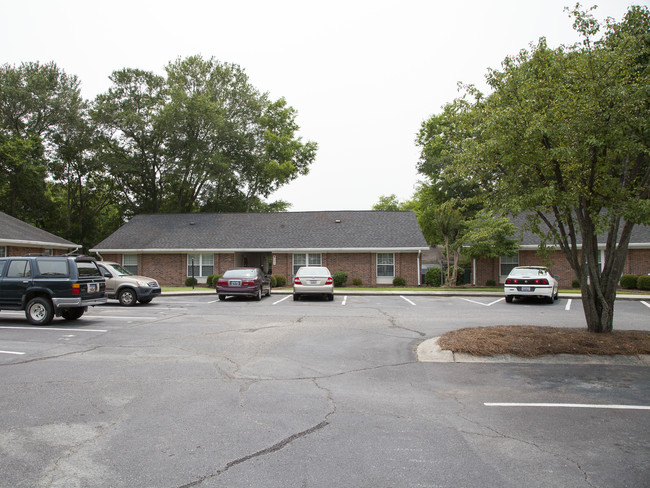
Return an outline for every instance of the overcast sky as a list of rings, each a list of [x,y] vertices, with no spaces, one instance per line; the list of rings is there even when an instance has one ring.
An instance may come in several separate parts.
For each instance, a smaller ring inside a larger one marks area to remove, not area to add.
[[[578,41],[564,7],[576,4],[567,0],[435,0],[364,1],[254,0],[110,1],[0,0],[0,63],[15,65],[28,61],[55,62],[60,69],[81,79],[82,95],[89,100],[110,88],[109,74],[123,68],[139,68],[163,74],[165,65],[178,58],[197,54],[240,65],[246,71],[252,84],[275,99],[283,97],[297,110],[301,138],[317,142],[320,148],[309,172],[271,196],[291,202],[293,211],[370,209],[382,195],[395,194],[401,201],[411,198],[419,178],[416,171],[419,152],[414,142],[421,123],[458,95],[457,82],[471,83],[483,87],[487,68],[499,68],[501,61],[545,35],[551,47]],[[621,19],[629,5],[648,2],[601,0],[595,17]]]

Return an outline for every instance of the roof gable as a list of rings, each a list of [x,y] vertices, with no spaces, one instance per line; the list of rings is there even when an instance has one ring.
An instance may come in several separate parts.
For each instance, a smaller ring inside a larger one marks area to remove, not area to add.
[[[242,213],[205,213],[138,215],[92,249],[91,251],[190,250],[228,251],[239,250],[317,250],[424,249],[428,247],[413,212],[361,211],[324,211],[320,212]]]
[[[14,245],[39,246],[66,249],[71,249],[80,247],[80,246],[67,240],[45,231],[4,213],[0,211],[0,244],[5,245]]]

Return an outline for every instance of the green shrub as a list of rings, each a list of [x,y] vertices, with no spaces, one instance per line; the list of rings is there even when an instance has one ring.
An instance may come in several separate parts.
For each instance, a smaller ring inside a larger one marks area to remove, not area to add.
[[[219,274],[212,274],[207,277],[206,285],[207,283],[208,287],[216,287],[218,279],[223,275]]]
[[[271,287],[273,288],[277,287],[277,280],[275,275],[271,275],[269,276]]]
[[[194,286],[199,282],[195,279],[197,278],[189,277],[185,280],[185,286],[190,287]]]
[[[359,278],[355,278],[352,280],[352,284],[355,286],[361,286],[362,284],[362,280]]]
[[[457,286],[462,285],[465,283],[464,274],[465,276],[465,271],[463,268],[459,267],[457,267],[457,277],[456,284]]]
[[[336,287],[344,287],[347,281],[348,277],[347,273],[340,271],[339,272],[335,272],[333,275],[333,280],[335,288]]]
[[[496,280],[493,280],[491,279],[486,281],[486,286],[489,287],[496,287],[497,285]]]
[[[431,268],[426,271],[425,277],[425,283],[430,286],[435,287],[440,287],[442,283],[441,271],[440,268]]]
[[[393,286],[398,287],[402,287],[406,286],[406,281],[404,278],[400,277],[395,277],[393,281]]]
[[[638,277],[637,284],[637,288],[641,290],[650,290],[650,275],[642,275]]]
[[[272,277],[274,277],[276,281],[276,285],[277,287],[281,287],[286,286],[287,282],[287,280],[285,276],[281,274],[273,274]]]
[[[623,275],[620,280],[620,284],[622,288],[627,289],[636,289],[637,285],[638,277],[637,275]]]
[[[572,281],[572,287],[576,289],[580,288],[581,287],[580,282],[579,280],[575,279],[573,280]]]

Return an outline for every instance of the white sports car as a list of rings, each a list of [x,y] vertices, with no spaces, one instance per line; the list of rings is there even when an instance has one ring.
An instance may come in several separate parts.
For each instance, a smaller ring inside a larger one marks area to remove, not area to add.
[[[506,303],[511,303],[514,298],[532,297],[543,298],[550,304],[557,300],[559,288],[556,278],[551,275],[547,268],[538,266],[521,266],[512,269],[505,282],[504,290]]]

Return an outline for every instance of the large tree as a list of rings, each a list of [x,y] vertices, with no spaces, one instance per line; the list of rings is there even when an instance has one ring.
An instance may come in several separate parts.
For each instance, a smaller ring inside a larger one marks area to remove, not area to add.
[[[460,141],[460,149],[452,154],[454,173],[475,183],[491,206],[517,214],[528,214],[530,228],[537,232],[543,243],[558,245],[579,279],[588,331],[607,332],[612,330],[616,289],[623,270],[632,228],[638,224],[650,224],[650,36],[650,14],[647,7],[631,7],[621,22],[607,21],[603,35],[598,37],[601,27],[591,14],[575,8],[571,13],[583,42],[568,47],[550,48],[543,38],[530,49],[505,59],[501,70],[490,71],[487,80],[493,92],[487,97],[471,89],[474,100],[462,109],[471,136]],[[606,242],[601,267],[599,244],[601,234]]]
[[[244,70],[237,65],[192,56],[170,63],[166,68],[166,77],[139,70],[126,69],[112,74],[113,87],[97,98],[93,112],[94,119],[101,125],[110,144],[105,156],[111,172],[120,182],[128,214],[143,212],[245,211],[284,209],[287,204],[283,202],[266,203],[262,201],[281,186],[306,173],[315,156],[316,143],[304,142],[297,135],[296,112],[283,98],[274,101],[251,84]]]

